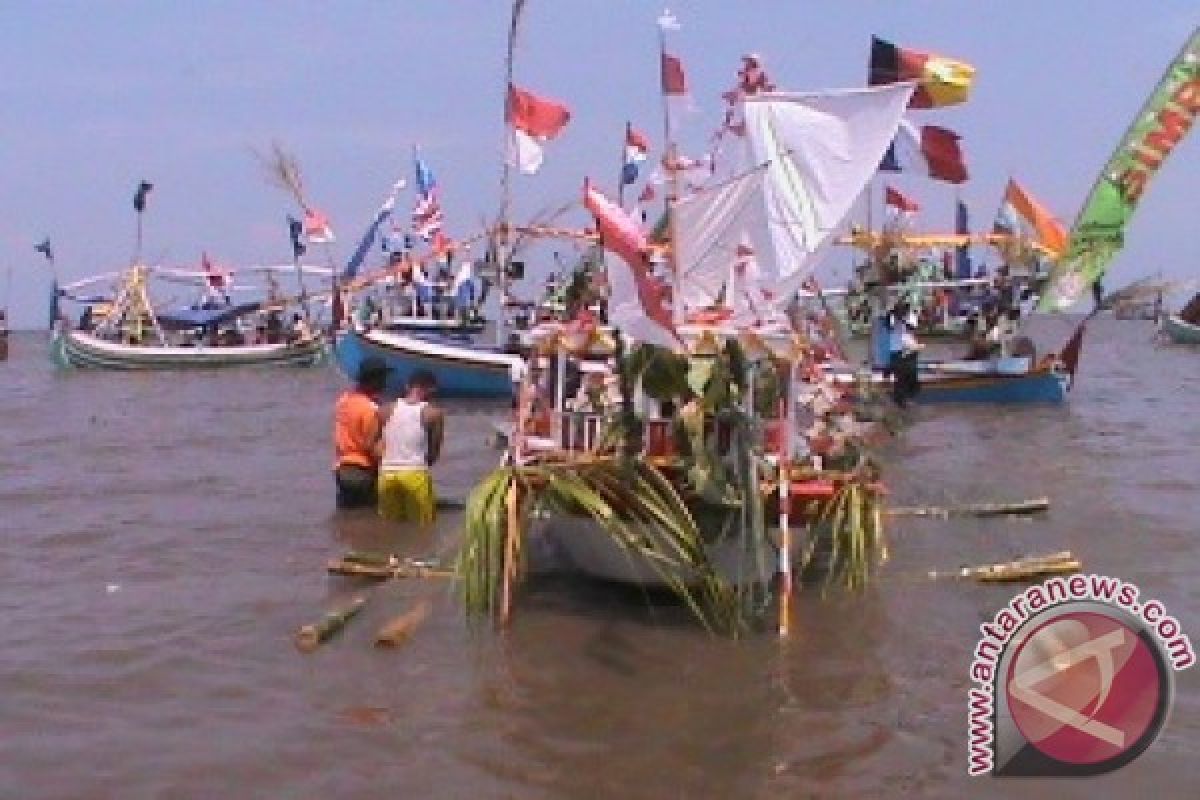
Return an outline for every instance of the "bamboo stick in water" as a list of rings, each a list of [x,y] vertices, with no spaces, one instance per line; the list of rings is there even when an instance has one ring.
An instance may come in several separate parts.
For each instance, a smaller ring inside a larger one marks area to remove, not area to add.
[[[429,615],[431,610],[431,604],[428,599],[424,599],[411,609],[399,615],[380,628],[376,635],[375,644],[380,647],[393,647],[401,645],[406,642]]]
[[[347,605],[330,611],[317,623],[302,626],[295,635],[295,645],[301,652],[310,652],[335,635],[362,609],[366,602],[366,596],[358,595]]]

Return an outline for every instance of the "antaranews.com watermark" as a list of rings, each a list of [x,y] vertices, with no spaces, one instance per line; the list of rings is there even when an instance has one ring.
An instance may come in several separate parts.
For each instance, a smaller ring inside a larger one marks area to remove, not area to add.
[[[1173,673],[1195,664],[1194,648],[1177,621],[1158,600],[1141,601],[1138,586],[1109,576],[1081,574],[1054,578],[1025,589],[983,625],[972,662],[968,709],[969,734],[968,771],[970,775],[1090,775],[1111,771],[1133,760],[1154,741],[1165,721],[1173,696]]]

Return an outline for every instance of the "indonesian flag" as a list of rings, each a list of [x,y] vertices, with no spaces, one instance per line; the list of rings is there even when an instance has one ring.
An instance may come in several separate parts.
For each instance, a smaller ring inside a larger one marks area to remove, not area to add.
[[[631,339],[674,350],[682,349],[682,345],[673,323],[671,311],[667,304],[668,290],[649,273],[648,242],[639,225],[622,209],[585,181],[584,190],[584,205],[595,217],[603,246],[620,257],[620,261],[613,260],[607,265],[610,285],[610,322]]]
[[[330,243],[335,241],[335,236],[330,225],[328,217],[318,210],[306,207],[304,215],[304,229],[307,240],[311,243]]]
[[[964,62],[931,53],[898,47],[891,43],[872,36],[868,83],[872,86],[914,80],[919,83],[909,103],[909,108],[932,108],[958,104],[966,101],[975,71],[974,67]]]
[[[892,143],[880,164],[880,171],[921,173],[935,179],[957,184],[966,182],[968,174],[959,141],[961,137],[948,129],[937,126],[927,125],[918,127],[908,120],[903,120]]]
[[[649,147],[649,142],[646,136],[632,128],[631,124],[627,123],[626,130],[624,159],[621,176],[622,184],[629,185],[636,182],[638,175],[639,164],[647,160]]]
[[[888,207],[896,209],[899,213],[914,213],[919,211],[919,204],[892,187],[888,186],[885,191],[885,203]]]
[[[557,101],[541,98],[514,85],[509,86],[507,120],[512,129],[512,137],[508,156],[510,164],[515,165],[523,174],[534,174],[540,169],[543,159],[543,144],[557,136],[569,121],[571,115],[569,109]]]

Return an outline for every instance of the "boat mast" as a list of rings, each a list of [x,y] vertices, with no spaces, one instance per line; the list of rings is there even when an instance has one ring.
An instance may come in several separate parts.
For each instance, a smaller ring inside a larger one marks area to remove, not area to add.
[[[512,258],[510,221],[512,198],[511,176],[513,171],[511,161],[515,154],[515,133],[511,120],[511,111],[515,50],[520,21],[526,0],[513,0],[510,17],[504,66],[503,111],[504,134],[501,183],[501,206],[498,221],[490,237],[495,261],[496,279],[500,297],[500,310],[496,323],[496,335],[497,345],[504,345],[506,338],[506,315],[505,307],[508,297],[508,269]]]
[[[677,326],[683,322],[684,312],[680,287],[680,276],[677,252],[677,239],[675,206],[679,199],[678,162],[678,151],[672,136],[672,130],[666,66],[667,62],[666,30],[678,28],[677,20],[669,9],[664,9],[657,22],[660,57],[660,86],[662,98],[664,138],[664,165],[668,174],[667,190],[664,205],[667,223],[668,246],[667,250],[668,266],[672,276],[672,304],[673,322]]]

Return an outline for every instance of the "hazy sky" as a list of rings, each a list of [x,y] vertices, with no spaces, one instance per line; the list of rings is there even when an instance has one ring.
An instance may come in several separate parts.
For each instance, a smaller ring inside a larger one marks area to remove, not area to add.
[[[330,214],[339,238],[334,250],[343,261],[387,188],[400,175],[411,179],[411,146],[418,142],[441,184],[450,235],[469,234],[498,206],[506,0],[340,0],[336,2],[196,2],[11,0],[0,6],[0,145],[3,149],[0,220],[0,299],[19,328],[44,324],[49,273],[32,245],[50,235],[63,281],[125,266],[132,254],[135,219],[130,200],[139,179],[155,183],[146,217],[146,257],[153,262],[195,265],[204,249],[224,263],[281,263],[289,256],[284,218],[292,202],[265,181],[250,152],[278,139],[300,158],[313,202]],[[979,70],[969,104],[914,113],[919,121],[947,126],[961,134],[973,179],[961,189],[976,228],[989,226],[1009,174],[1015,176],[1069,224],[1105,160],[1162,71],[1200,19],[1196,0],[1010,0],[1004,3],[679,0],[671,5],[683,27],[670,41],[688,71],[696,109],[684,119],[683,140],[696,146],[712,133],[742,53],[759,52],[779,87],[799,90],[863,85],[871,35],[970,61]],[[577,198],[584,175],[613,186],[626,118],[661,143],[655,20],[662,0],[528,0],[515,70],[518,84],[564,101],[573,110],[573,121],[549,150],[542,174],[516,179],[517,216]],[[1200,135],[1179,146],[1149,190],[1107,284],[1111,287],[1152,272],[1200,278],[1197,191],[1200,181]],[[952,223],[954,188],[917,177],[885,178],[923,203],[919,227],[946,230]],[[586,216],[578,210],[562,221],[582,225]],[[3,281],[6,268],[12,272],[11,297]]]

